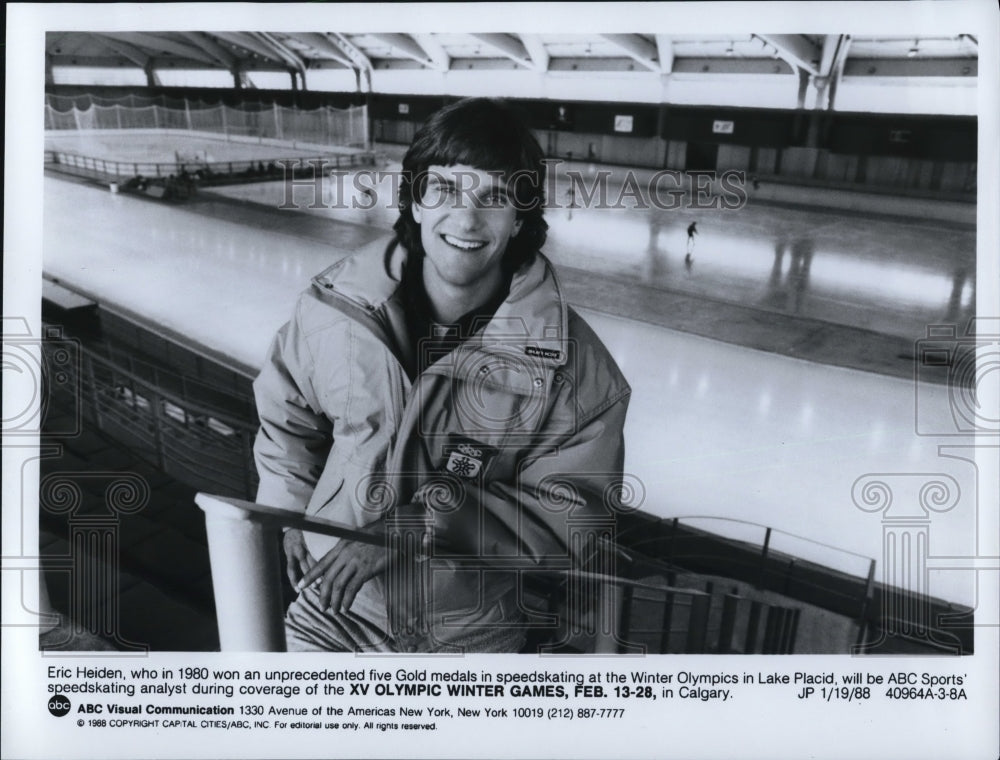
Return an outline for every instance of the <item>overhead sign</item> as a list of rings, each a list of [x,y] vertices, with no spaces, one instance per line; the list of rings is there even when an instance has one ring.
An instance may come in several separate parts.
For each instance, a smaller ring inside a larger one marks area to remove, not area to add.
[[[734,134],[734,122],[725,120],[714,120],[712,130],[713,134]]]
[[[631,133],[633,130],[633,115],[615,115],[614,120],[614,132]]]

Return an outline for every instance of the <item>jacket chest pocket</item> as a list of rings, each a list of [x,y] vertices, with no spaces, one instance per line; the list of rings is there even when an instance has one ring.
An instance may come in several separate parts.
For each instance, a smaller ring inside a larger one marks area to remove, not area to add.
[[[428,397],[421,407],[425,423],[422,427],[424,432],[451,431],[498,445],[511,435],[518,436],[528,435],[541,429],[549,396],[549,385],[546,371],[532,358],[511,353],[469,351],[455,353],[433,367],[434,382],[426,384]]]

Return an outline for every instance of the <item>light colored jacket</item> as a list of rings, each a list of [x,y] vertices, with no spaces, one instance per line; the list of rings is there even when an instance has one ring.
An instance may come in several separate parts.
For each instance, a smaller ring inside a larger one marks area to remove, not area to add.
[[[481,331],[429,366],[411,384],[399,356],[409,350],[400,286],[408,252],[394,241],[382,239],[323,271],[298,301],[293,318],[278,333],[254,387],[261,425],[254,449],[260,480],[257,502],[360,527],[398,509],[422,512],[432,524],[439,550],[422,593],[430,634],[406,647],[422,650],[461,640],[464,630],[518,621],[517,582],[512,573],[459,572],[446,557],[474,557],[512,571],[588,551],[574,535],[612,524],[624,458],[623,431],[630,389],[607,350],[585,322],[565,303],[552,266],[541,253],[514,275],[508,297]],[[385,588],[374,578],[374,606],[361,612],[385,619]],[[306,543],[314,557],[321,557],[337,540],[308,534]],[[395,613],[390,592],[390,620],[412,619],[412,613]]]

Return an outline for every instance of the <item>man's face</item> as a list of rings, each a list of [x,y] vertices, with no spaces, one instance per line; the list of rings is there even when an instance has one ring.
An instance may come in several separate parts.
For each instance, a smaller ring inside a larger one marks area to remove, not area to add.
[[[465,165],[444,166],[434,165],[428,168],[428,178],[423,197],[411,207],[414,218],[421,228],[421,241],[426,254],[425,275],[435,276],[453,287],[491,289],[496,284],[503,255],[509,241],[520,229],[521,221],[516,218],[516,209],[508,197],[503,177]]]

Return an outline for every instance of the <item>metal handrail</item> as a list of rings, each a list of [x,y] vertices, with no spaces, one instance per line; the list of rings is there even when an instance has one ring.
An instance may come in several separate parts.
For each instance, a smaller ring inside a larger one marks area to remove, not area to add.
[[[683,520],[715,520],[753,526],[762,529],[767,532],[776,533],[800,540],[844,554],[850,555],[867,561],[872,559],[870,556],[844,549],[837,546],[769,526],[765,524],[738,518],[709,515],[679,515],[663,519],[679,523]],[[743,539],[729,539],[740,541]]]
[[[278,540],[281,530],[286,527],[382,546],[386,546],[387,536],[328,520],[299,514],[239,499],[198,493],[194,501],[205,512],[221,645],[224,650],[245,651],[282,651],[285,647],[280,580],[281,573]],[[465,558],[448,555],[441,560],[465,567],[520,565],[512,568],[535,574],[557,574],[599,589],[600,604],[614,621],[620,618],[623,598],[612,589],[650,589],[669,595],[683,595],[707,610],[711,594],[695,589],[659,586],[618,576],[584,570],[574,566],[569,559],[560,557],[541,562],[528,558]],[[616,651],[619,641],[614,631],[597,631],[596,648],[605,653]],[[435,546],[416,541],[410,558],[435,560]],[[408,533],[424,529],[415,522],[403,524],[402,530]],[[417,573],[403,573],[407,580],[419,579]],[[615,551],[614,544],[606,543],[608,550]]]
[[[294,161],[304,167],[316,167],[310,162],[316,162],[336,168],[375,165],[375,154],[370,152],[299,157],[280,157],[247,159],[232,161],[205,161],[198,159],[168,162],[136,162],[107,159],[59,150],[45,150],[44,163],[53,167],[67,167],[118,178],[131,178],[141,176],[164,179],[172,175],[177,177],[185,170],[190,176],[199,170],[208,170],[213,178],[231,177],[250,170],[256,171],[260,164],[266,168],[270,165],[281,166],[281,162]]]

